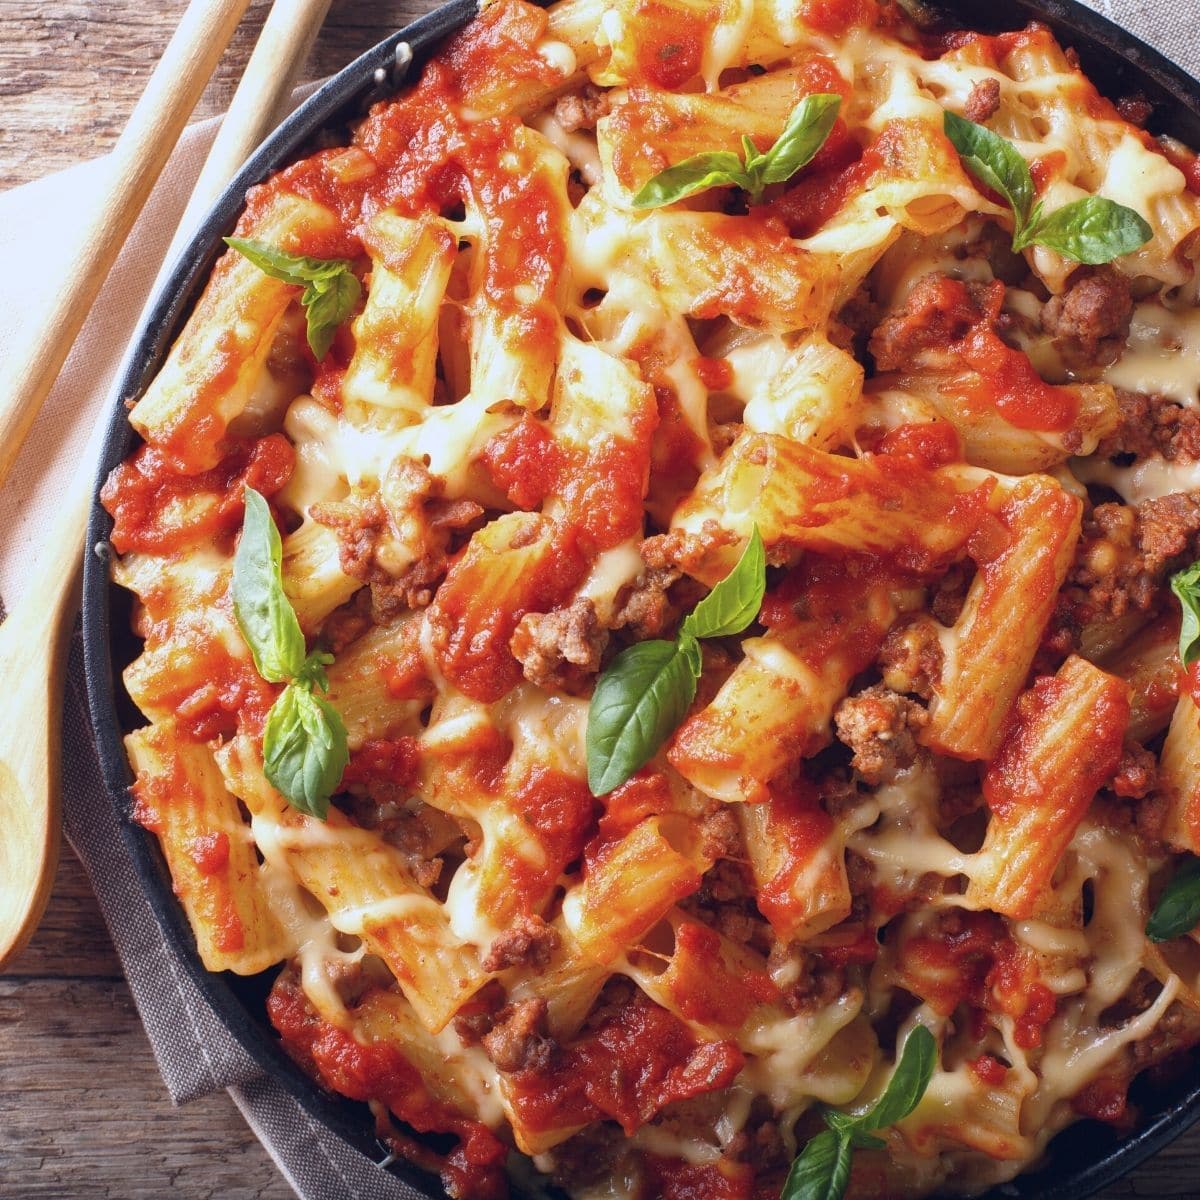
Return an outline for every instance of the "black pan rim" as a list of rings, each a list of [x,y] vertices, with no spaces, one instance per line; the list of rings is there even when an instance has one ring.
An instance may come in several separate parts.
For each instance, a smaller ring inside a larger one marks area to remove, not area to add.
[[[368,99],[389,93],[406,43],[413,50],[414,71],[437,43],[476,14],[478,0],[450,0],[356,58],[304,102],[256,152],[218,200],[156,296],[123,361],[98,469],[87,533],[83,590],[83,642],[88,705],[105,787],[116,812],[124,844],[167,942],[178,952],[193,984],[256,1064],[288,1092],[310,1116],[376,1163],[388,1154],[375,1137],[365,1107],[324,1092],[287,1057],[260,1016],[256,1019],[232,986],[236,977],[208,973],[200,963],[191,929],[172,892],[156,839],[131,821],[128,789],[132,780],[121,739],[124,731],[115,680],[108,542],[112,522],[97,499],[107,473],[128,454],[137,439],[126,419],[125,400],[139,395],[153,375],[211,267],[221,237],[232,229],[248,188],[295,158],[308,141]],[[945,6],[959,25],[978,28],[1013,27],[1024,19],[1040,19],[1079,51],[1089,74],[1107,76],[1128,93],[1140,88],[1157,104],[1171,107],[1163,129],[1200,148],[1200,83],[1162,54],[1076,0],[1014,0],[997,22],[994,0],[958,0]],[[1092,1122],[1077,1123],[1055,1139],[1048,1164],[989,1191],[983,1200],[1080,1200],[1104,1188],[1163,1148],[1200,1118],[1200,1084],[1165,1088],[1169,1101],[1129,1136],[1119,1138]],[[399,1158],[380,1168],[412,1184],[429,1200],[443,1200],[445,1193],[435,1178]],[[1067,1141],[1074,1130],[1077,1162],[1067,1164]],[[1121,94],[1102,84],[1104,94]]]

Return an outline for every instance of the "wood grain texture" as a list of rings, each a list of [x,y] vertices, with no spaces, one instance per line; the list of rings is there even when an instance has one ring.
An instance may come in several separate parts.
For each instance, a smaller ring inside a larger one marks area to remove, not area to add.
[[[154,1200],[168,1195],[191,1200],[286,1200],[290,1191],[225,1094],[171,1108],[82,868],[66,849],[44,925],[0,985],[0,1198],[55,1197],[64,1200]],[[179,0],[0,0],[0,188],[12,187],[110,148],[185,5]],[[328,74],[430,5],[419,0],[336,0],[302,75],[308,80]],[[1200,1196],[1200,1130],[1195,1130],[1105,1194],[1103,1200]],[[198,115],[214,115],[227,103],[269,5],[255,1],[200,104]]]
[[[184,0],[157,0],[152,4],[123,0],[2,0],[0,12],[4,22],[0,48],[0,191],[111,149],[185,6]],[[436,5],[431,0],[334,0],[330,14],[304,69],[303,79],[317,79],[334,72],[380,39]],[[218,115],[226,108],[270,6],[263,0],[254,0],[196,111],[197,118]]]

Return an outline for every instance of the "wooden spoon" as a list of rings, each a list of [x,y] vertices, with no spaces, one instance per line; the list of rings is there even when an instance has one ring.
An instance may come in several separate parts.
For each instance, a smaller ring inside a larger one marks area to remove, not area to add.
[[[87,462],[71,486],[19,602],[0,627],[0,674],[7,703],[7,720],[0,722],[0,971],[20,952],[39,922],[55,877],[60,833],[61,702],[68,631],[77,608],[83,540],[92,499],[94,467]],[[0,391],[0,482],[7,474],[35,414],[48,393],[93,300],[249,0],[192,0],[113,154],[117,187],[89,232],[88,255],[64,290],[39,335],[29,339],[33,350],[16,363]],[[331,0],[276,0],[192,197],[160,279],[201,211],[207,208],[274,122]]]
[[[81,529],[85,527],[91,499],[91,471],[87,468],[72,484],[71,496],[52,529],[19,604],[0,626],[0,678],[3,682],[6,719],[0,723],[0,970],[21,950],[39,922],[54,881],[60,836],[60,771],[61,703],[69,617],[78,607]]]
[[[110,187],[103,203],[81,235],[79,253],[36,334],[22,344],[6,347],[5,371],[0,381],[0,484],[6,478],[22,442],[62,366],[100,288],[250,0],[191,0],[111,155]]]

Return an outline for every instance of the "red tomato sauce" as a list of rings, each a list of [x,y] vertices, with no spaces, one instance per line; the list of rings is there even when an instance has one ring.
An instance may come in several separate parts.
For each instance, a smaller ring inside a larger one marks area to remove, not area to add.
[[[978,1080],[984,1085],[997,1087],[1002,1085],[1006,1078],[1008,1068],[999,1060],[990,1054],[983,1054],[968,1063],[969,1068]]]
[[[539,865],[535,866],[520,853],[508,853],[505,857],[506,875],[517,898],[518,907],[529,913],[540,902],[567,866],[582,854],[585,835],[592,824],[596,802],[583,782],[554,769],[537,766],[505,794],[508,801],[533,833],[542,852]]]
[[[383,680],[388,695],[397,700],[433,700],[436,690],[428,675],[417,640],[415,636],[396,657],[381,653],[375,660],[376,668]]]
[[[651,504],[667,505],[666,511],[670,511],[680,499],[694,487],[700,474],[700,463],[706,447],[686,419],[674,388],[664,385],[655,385],[655,393],[659,415],[659,422],[652,439],[650,473],[647,494]],[[696,361],[724,366],[725,360],[701,359]],[[716,369],[709,378],[720,378],[723,373]]]
[[[522,617],[529,612],[546,613],[567,598],[585,575],[588,563],[580,547],[579,531],[571,526],[559,524],[550,532],[553,542],[542,555],[532,559],[519,579],[510,581],[504,594],[497,596],[492,572],[496,569],[492,552],[485,549],[475,553],[473,541],[452,566],[439,588],[430,611],[435,630],[435,652],[440,669],[455,686],[473,698],[486,703],[497,701],[521,681],[523,669],[510,650],[510,641]]]
[[[255,669],[251,658],[233,657],[222,639],[197,630],[190,630],[175,646],[171,673],[163,672],[155,681],[156,700],[174,712],[178,731],[190,741],[207,742],[217,737],[229,738],[240,730],[260,735],[268,712],[281,688],[262,679]],[[147,645],[153,650],[152,637],[147,639]]]
[[[260,440],[236,444],[216,467],[197,475],[182,475],[165,452],[145,444],[111,473],[101,492],[101,502],[115,521],[111,541],[119,553],[138,552],[170,555],[215,534],[230,533],[242,524],[244,486],[250,486],[270,497],[290,479],[295,459],[293,446],[282,434],[273,434]],[[186,502],[187,519],[180,519],[177,507]]]
[[[634,11],[637,34],[636,62],[629,83],[644,82],[669,91],[678,90],[698,75],[701,69],[705,46],[716,19],[717,9],[711,9],[701,17],[696,10],[649,0],[640,0]]]
[[[1180,691],[1185,693],[1200,707],[1200,660],[1198,660],[1180,671]]]
[[[492,437],[484,449],[482,461],[493,482],[515,506],[527,511],[537,509],[556,486],[563,466],[563,454],[546,424],[526,413],[518,422]]]
[[[711,391],[721,391],[727,389],[733,381],[733,370],[727,358],[711,358],[700,356],[695,359],[693,365],[697,376],[707,389]]]
[[[1052,180],[1062,172],[1066,165],[1066,154],[1062,151],[1053,151],[1047,154],[1037,157],[1030,162],[1029,167],[1036,195],[1041,195]]]
[[[511,1099],[522,1123],[537,1131],[607,1119],[617,1121],[629,1136],[651,1119],[667,1104],[727,1087],[745,1063],[741,1051],[731,1041],[701,1042],[686,1025],[639,992],[634,1000],[553,1058],[548,1067],[513,1072]]]
[[[843,120],[838,118],[830,135],[818,155],[789,181],[783,194],[767,206],[772,213],[784,221],[793,237],[804,238],[811,236],[837,212],[852,194],[861,189],[873,168],[870,160],[864,160],[861,145],[849,135]]]
[[[903,957],[905,986],[927,1002],[942,1016],[949,1016],[962,1003],[969,1001],[977,1007],[986,1009],[986,979],[998,951],[1007,936],[1002,921],[995,914],[963,912],[960,927],[952,931],[918,936],[905,944]]]
[[[751,1200],[753,1193],[754,1170],[751,1166],[722,1159],[710,1164],[691,1164],[679,1159],[646,1154],[642,1158],[642,1170],[648,1194],[664,1200]]]
[[[213,875],[223,870],[228,863],[230,846],[228,834],[223,831],[215,831],[198,835],[190,843],[189,852],[198,869],[203,875]]]
[[[876,448],[876,453],[910,458],[923,467],[930,470],[952,463],[962,461],[963,455],[962,443],[953,425],[946,420],[921,424],[903,424],[887,432]]]
[[[644,505],[650,462],[650,436],[657,421],[657,411],[652,422],[646,422],[645,435],[632,442],[608,438],[585,456],[572,456],[573,462],[560,480],[560,494],[568,519],[576,523],[585,552],[593,556],[643,532]]]
[[[797,64],[799,71],[797,83],[797,93],[799,97],[815,94],[839,94],[845,102],[849,100],[853,90],[851,82],[844,77],[833,60],[827,56],[819,53],[812,53],[804,56]],[[841,127],[841,137],[847,137],[846,125],[839,119],[829,137],[835,137],[839,123]],[[818,156],[828,147],[828,139]]]
[[[228,862],[229,844],[227,835],[219,831],[211,831],[189,839],[184,849],[202,878],[198,885],[183,874],[172,873],[176,892],[197,915],[197,927],[211,931],[213,943],[222,953],[237,953],[245,946],[245,928],[236,903],[236,894],[222,873]],[[177,756],[172,754],[167,758],[171,768],[164,774],[138,778],[131,790],[134,798],[133,817],[144,828],[164,838],[171,829],[194,822],[195,814],[202,811],[202,801]]]
[[[1056,1012],[1056,997],[1040,980],[1034,958],[1012,940],[1001,918],[991,912],[966,912],[956,912],[956,927],[913,938],[903,946],[903,986],[930,1004],[941,1016],[950,1016],[961,1004],[982,1013],[1011,1016],[1015,1024],[1014,1040],[1024,1049],[1041,1045],[1044,1027]],[[984,1021],[977,1021],[976,1035],[982,1036]]]
[[[833,822],[821,805],[815,790],[805,782],[786,790],[774,789],[768,802],[768,836],[772,844],[783,847],[786,860],[775,876],[758,890],[757,908],[772,926],[786,935],[792,932],[797,905],[804,906],[811,899],[798,885],[815,855],[821,850],[833,828]]]
[[[971,406],[979,410],[992,409],[1016,428],[1058,432],[1070,428],[1078,416],[1079,398],[1067,389],[1044,383],[1023,351],[1007,346],[995,331],[1004,298],[1004,283],[994,280],[979,305],[962,281],[939,276],[936,288],[928,289],[926,306],[910,314],[916,325],[934,324],[955,331],[944,346],[949,356],[971,368],[943,386],[956,389]]]
[[[766,971],[732,971],[721,956],[721,942],[718,933],[708,926],[690,921],[679,924],[675,932],[675,950],[666,972],[660,978],[660,982],[671,991],[682,1015],[689,1020],[733,1031],[740,1028],[757,1004],[777,1000],[778,992]]]
[[[652,438],[658,426],[658,408],[650,393],[644,405],[631,416],[632,438],[603,437],[586,449],[565,446],[556,439],[549,425],[527,414],[514,425],[494,436],[485,448],[482,460],[495,485],[519,508],[532,511],[552,496],[561,499],[564,518],[574,527],[582,551],[592,557],[641,532],[652,448]]]
[[[1072,1108],[1081,1116],[1116,1124],[1124,1122],[1128,1116],[1127,1081],[1102,1076],[1086,1084],[1071,1100]]]
[[[1070,684],[1058,677],[1042,676],[1024,693],[1008,725],[1001,747],[988,767],[982,783],[983,794],[994,819],[1004,824],[1014,824],[1024,810],[1047,808],[1046,783],[1030,769],[1030,761],[1037,758],[1036,748],[1045,735],[1049,720],[1047,712],[1065,697]],[[1112,678],[1113,686],[1105,689],[1097,698],[1088,716],[1089,756],[1085,766],[1080,767],[1067,799],[1077,805],[1089,804],[1094,793],[1110,779],[1120,759],[1130,712],[1126,685]]]
[[[367,788],[386,784],[399,789],[409,788],[415,784],[419,775],[420,743],[410,735],[391,739],[370,739],[351,752],[338,791],[355,785]]]
[[[875,0],[801,0],[799,10],[800,19],[811,28],[834,37],[842,36],[854,27],[865,28],[873,27],[879,15],[879,8]]]
[[[1171,142],[1155,143],[1156,148],[1165,155],[1172,164],[1183,173],[1187,189],[1196,195],[1200,195],[1200,157],[1190,149]]]
[[[650,767],[643,767],[635,775],[598,801],[603,810],[597,825],[597,832],[584,849],[584,855],[588,870],[592,869],[595,863],[606,856],[606,851],[622,839],[647,817],[672,812],[675,805],[666,776],[661,772]]]
[[[459,1138],[459,1145],[440,1162],[443,1184],[451,1195],[469,1195],[480,1200],[504,1200],[508,1195],[504,1163],[508,1150],[482,1123],[469,1119],[432,1096],[417,1070],[392,1043],[380,1041],[362,1044],[350,1034],[324,1021],[309,1007],[300,988],[281,976],[267,999],[267,1012],[288,1053],[302,1065],[312,1064],[324,1085],[355,1100],[379,1101],[419,1133],[447,1133]]]

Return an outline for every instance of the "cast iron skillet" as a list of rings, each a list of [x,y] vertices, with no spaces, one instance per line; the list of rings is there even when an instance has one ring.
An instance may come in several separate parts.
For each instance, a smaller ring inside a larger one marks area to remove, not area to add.
[[[121,741],[122,733],[145,723],[120,684],[120,672],[141,649],[130,630],[130,596],[110,583],[106,550],[112,522],[96,500],[89,521],[83,592],[83,629],[89,705],[106,787],[119,814],[127,849],[168,941],[175,946],[200,991],[251,1056],[319,1121],[375,1161],[384,1158],[367,1106],[322,1092],[283,1052],[265,1017],[264,1002],[274,971],[250,978],[208,973],[198,959],[194,937],[177,902],[156,839],[132,821],[128,789],[132,778]],[[405,81],[405,43],[413,52],[410,80],[439,40],[475,15],[477,0],[451,0],[358,58],[316,92],[265,142],[224,193],[158,295],[123,364],[118,394],[120,402],[140,396],[159,368],[221,250],[220,238],[232,231],[247,189],[311,150],[319,133],[343,130],[372,103]],[[987,31],[1016,28],[1033,18],[1049,24],[1063,43],[1075,48],[1088,75],[1105,95],[1117,97],[1140,91],[1156,107],[1148,127],[1200,149],[1200,84],[1147,45],[1073,0],[942,0],[957,25]],[[1200,1085],[1193,1070],[1170,1085],[1135,1084],[1133,1095],[1142,1115],[1138,1129],[1125,1138],[1099,1122],[1083,1121],[1067,1129],[1054,1140],[1045,1166],[989,1193],[985,1200],[1025,1197],[1047,1200],[1079,1200],[1106,1186],[1162,1148],[1200,1117]],[[98,471],[96,492],[111,470],[131,452],[137,440],[122,402],[114,405]],[[434,1200],[445,1196],[436,1179],[401,1160],[386,1167]]]

